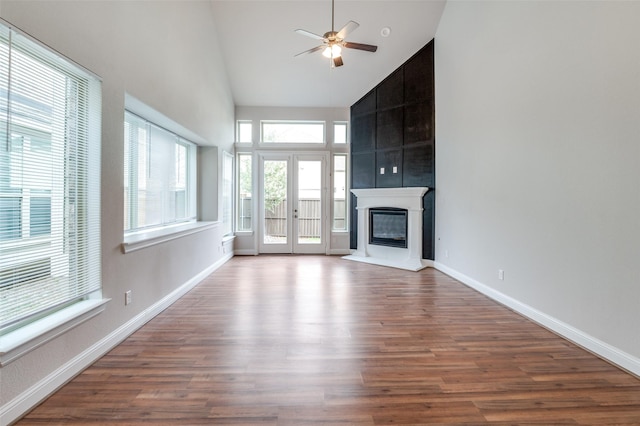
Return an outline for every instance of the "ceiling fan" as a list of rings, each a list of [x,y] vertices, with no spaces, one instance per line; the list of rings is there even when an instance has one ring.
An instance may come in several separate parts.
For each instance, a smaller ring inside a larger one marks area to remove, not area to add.
[[[332,67],[338,67],[343,65],[342,53],[342,48],[347,48],[361,50],[371,52],[376,52],[378,46],[345,41],[345,37],[360,25],[354,21],[349,21],[338,33],[334,29],[334,4],[335,0],[332,0],[332,16],[331,31],[327,32],[323,36],[301,29],[296,29],[295,32],[318,40],[322,40],[323,44],[295,55],[296,56],[316,52],[322,50],[325,57],[330,58]]]

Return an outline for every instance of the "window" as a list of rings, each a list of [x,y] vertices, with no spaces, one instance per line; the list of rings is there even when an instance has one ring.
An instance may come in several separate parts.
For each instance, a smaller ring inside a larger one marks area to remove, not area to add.
[[[246,232],[252,230],[252,194],[253,190],[252,179],[252,155],[249,153],[241,153],[237,155],[238,179],[238,186],[237,231]]]
[[[237,121],[237,133],[236,141],[240,143],[253,143],[252,132],[252,121]]]
[[[334,144],[346,144],[347,142],[347,131],[348,127],[346,122],[335,122],[334,125],[334,141],[333,139]]]
[[[223,152],[223,166],[222,170],[223,178],[222,189],[223,231],[223,235],[229,235],[233,233],[233,156],[227,152]]]
[[[125,232],[129,232],[194,220],[196,216],[196,146],[192,143],[127,111],[126,110],[124,131],[125,151],[124,181],[125,185]]]
[[[100,246],[100,160],[101,82],[94,76],[19,33],[0,24],[0,335],[6,335],[24,326],[86,299],[101,297]]]
[[[325,140],[325,122],[282,121],[261,121],[262,131],[262,142],[269,143],[304,143],[323,144]]]
[[[334,155],[333,182],[334,182],[333,197],[333,225],[332,229],[335,231],[347,231],[347,178],[346,171],[347,155]]]

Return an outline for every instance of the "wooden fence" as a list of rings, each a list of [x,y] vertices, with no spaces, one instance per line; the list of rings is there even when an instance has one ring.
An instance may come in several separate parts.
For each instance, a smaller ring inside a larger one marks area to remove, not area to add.
[[[321,226],[322,216],[320,199],[300,199],[299,204],[298,219],[299,237],[304,238],[320,238],[322,228]],[[284,237],[286,233],[287,201],[267,200],[265,204],[275,206],[265,212],[265,235],[278,236]],[[252,207],[252,198],[243,198],[239,204],[239,229],[251,229]],[[345,200],[335,200],[334,205],[334,229],[345,229]]]

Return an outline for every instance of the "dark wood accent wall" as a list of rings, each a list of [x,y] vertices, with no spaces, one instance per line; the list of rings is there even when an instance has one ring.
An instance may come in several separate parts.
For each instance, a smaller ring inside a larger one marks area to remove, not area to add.
[[[351,107],[351,183],[353,189],[427,186],[431,189],[424,195],[423,229],[423,259],[434,259],[435,193],[435,130],[434,67],[434,41],[432,40],[412,57]],[[356,197],[351,195],[351,248],[355,249],[357,244],[357,228]]]

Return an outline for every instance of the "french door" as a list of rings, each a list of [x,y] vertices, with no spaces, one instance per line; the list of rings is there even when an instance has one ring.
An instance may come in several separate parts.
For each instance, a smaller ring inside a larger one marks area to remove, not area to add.
[[[260,153],[259,158],[259,204],[260,216],[259,253],[326,253],[326,228],[328,223],[326,166],[328,161],[328,154]]]

